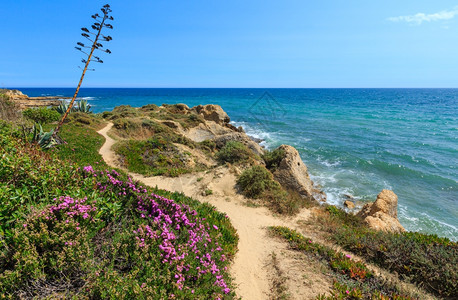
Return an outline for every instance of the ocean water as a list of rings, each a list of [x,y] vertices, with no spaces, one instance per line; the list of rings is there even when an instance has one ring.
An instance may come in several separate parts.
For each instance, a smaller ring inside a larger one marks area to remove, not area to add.
[[[95,112],[110,110],[119,105],[126,104],[136,107],[151,103],[184,103],[190,106],[213,103],[221,105],[236,126],[242,125],[248,134],[263,139],[265,147],[272,149],[282,144],[289,144],[297,148],[308,168],[312,178],[327,193],[327,202],[341,206],[347,194],[362,202],[373,201],[382,189],[392,189],[399,197],[398,215],[401,223],[407,230],[438,234],[458,241],[458,89],[165,89],[100,89],[82,88],[79,96],[88,99]],[[21,88],[23,92],[31,96],[52,95],[72,96],[75,89],[55,88]]]

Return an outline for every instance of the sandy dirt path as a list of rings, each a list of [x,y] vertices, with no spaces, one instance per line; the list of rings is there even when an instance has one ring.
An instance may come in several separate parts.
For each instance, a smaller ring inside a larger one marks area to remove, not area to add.
[[[286,225],[294,228],[298,218],[305,219],[311,214],[307,209],[293,219],[281,219],[274,216],[264,207],[255,208],[244,205],[246,199],[235,192],[236,177],[225,167],[219,167],[208,173],[188,174],[175,178],[157,176],[148,178],[138,174],[128,173],[131,177],[147,185],[171,191],[181,192],[202,202],[208,202],[215,206],[218,210],[227,214],[238,233],[239,237],[238,251],[234,259],[230,271],[235,281],[237,295],[244,299],[254,300],[259,299],[268,299],[270,288],[269,269],[266,263],[273,252],[286,252],[286,245],[268,236],[266,227],[276,225]],[[113,127],[111,123],[97,133],[105,137],[106,141],[99,151],[109,166],[118,167],[115,153],[111,148],[115,141],[106,134]],[[211,189],[214,194],[204,197],[202,190]],[[310,299],[304,295],[299,299]]]

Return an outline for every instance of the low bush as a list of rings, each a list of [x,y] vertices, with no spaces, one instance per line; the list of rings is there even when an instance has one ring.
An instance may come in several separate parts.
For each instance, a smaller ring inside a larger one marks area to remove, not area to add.
[[[261,199],[267,207],[280,214],[293,214],[298,212],[300,208],[307,206],[310,204],[308,199],[301,197],[296,191],[285,191],[278,182],[274,180],[272,173],[264,167],[259,165],[257,165],[243,171],[237,180],[237,183],[241,189],[242,193],[247,197],[255,199]]]
[[[372,230],[363,225],[359,218],[330,205],[327,209],[327,214],[316,220],[326,225],[322,227],[329,231],[333,240],[346,249],[364,257],[368,260],[390,271],[403,275],[432,293],[441,297],[453,299],[458,297],[458,244],[446,238],[440,238],[434,235],[429,235],[415,232],[393,233]]]
[[[192,128],[199,125],[201,123],[206,122],[202,116],[189,111],[185,105],[181,104],[176,104],[170,105],[166,104],[162,104],[163,109],[147,110],[146,108],[141,110],[150,111],[150,116],[155,119],[164,120],[171,120],[177,122],[184,128]]]
[[[277,169],[280,163],[285,157],[285,151],[281,149],[277,148],[276,150],[270,151],[265,152],[265,154],[261,156],[267,166],[265,167],[273,172]]]
[[[101,129],[105,124],[105,123],[101,118],[96,115],[86,113],[77,111],[71,114],[70,113],[66,119],[66,123],[71,123],[79,126],[83,126],[88,125],[88,127],[95,129]]]
[[[121,118],[129,118],[136,117],[140,115],[139,111],[135,108],[130,106],[131,105],[123,105],[115,107],[111,112],[106,112],[102,113],[103,117],[108,119],[109,120],[113,120]]]
[[[39,124],[45,124],[57,121],[59,121],[61,116],[56,110],[47,108],[45,107],[41,107],[39,108],[29,108],[23,111],[23,114],[25,118]]]
[[[148,104],[146,105],[141,107],[141,110],[144,111],[148,112],[151,111],[155,111],[159,110],[159,106],[155,104]]]
[[[254,199],[261,198],[265,192],[273,190],[279,190],[279,183],[273,180],[273,176],[266,168],[262,166],[257,165],[243,171],[237,180],[237,184],[239,185],[241,189],[243,194],[248,197]]]
[[[228,141],[219,151],[216,156],[219,161],[223,163],[227,162],[232,163],[239,163],[246,162],[254,158],[254,154],[248,147],[241,143],[237,141]]]
[[[328,297],[321,295],[315,298],[319,300],[332,299],[396,299],[410,300],[410,296],[404,295],[399,291],[397,287],[372,273],[364,263],[359,261],[355,261],[351,256],[335,250],[327,246],[315,243],[309,238],[305,237],[296,231],[282,226],[269,227],[269,231],[276,236],[280,237],[287,241],[292,249],[304,252],[325,261],[330,269],[334,271],[336,280],[333,291],[333,295]]]

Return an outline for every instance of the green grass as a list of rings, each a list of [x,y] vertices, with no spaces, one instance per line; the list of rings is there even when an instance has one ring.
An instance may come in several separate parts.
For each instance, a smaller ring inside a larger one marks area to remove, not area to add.
[[[97,168],[103,169],[108,167],[101,156],[98,151],[105,142],[105,138],[94,130],[103,127],[103,122],[95,117],[93,116],[85,116],[80,113],[72,113],[69,118],[69,122],[64,124],[61,129],[59,135],[64,140],[64,144],[59,145],[49,151],[56,153],[58,158],[62,160],[69,160],[82,166],[87,165],[92,165]],[[49,124],[44,126],[44,130],[49,130],[55,127],[55,125]]]
[[[183,161],[183,156],[173,144],[161,138],[151,138],[151,139],[144,141],[131,140],[118,142],[114,148],[115,152],[124,158],[124,163],[129,171],[145,175],[146,176],[156,176],[161,175],[173,177],[194,171],[194,169],[187,166]]]

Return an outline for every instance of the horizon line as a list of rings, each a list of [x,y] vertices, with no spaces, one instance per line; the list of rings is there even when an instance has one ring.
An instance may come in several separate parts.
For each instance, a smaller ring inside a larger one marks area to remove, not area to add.
[[[105,87],[101,86],[96,87],[81,87],[81,89],[105,89],[109,88],[114,89],[458,89],[458,87],[115,87],[107,86]],[[4,87],[0,88],[1,89],[10,89],[33,88],[51,88],[58,89],[56,88],[71,89],[75,89],[75,87],[43,86],[17,86],[15,87]]]

